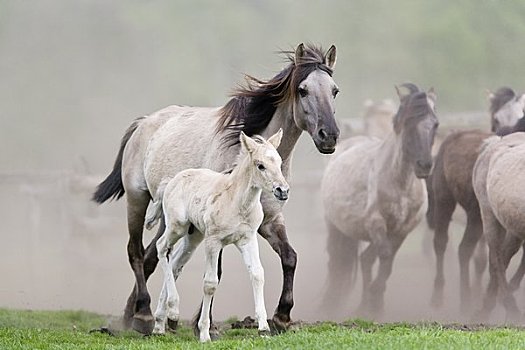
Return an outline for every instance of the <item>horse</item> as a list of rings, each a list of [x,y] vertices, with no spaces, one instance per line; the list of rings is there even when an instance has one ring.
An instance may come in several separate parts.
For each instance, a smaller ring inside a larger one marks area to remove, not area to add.
[[[445,139],[439,149],[432,174],[427,179],[428,200],[427,221],[430,228],[434,230],[434,250],[436,257],[436,272],[431,302],[434,307],[440,307],[443,302],[443,291],[445,282],[443,269],[445,252],[448,240],[448,228],[457,203],[466,211],[467,223],[458,252],[460,272],[460,306],[463,311],[468,311],[471,305],[471,292],[469,263],[478,244],[478,251],[475,261],[475,269],[474,290],[480,290],[482,275],[486,265],[485,243],[482,239],[482,225],[479,207],[472,185],[472,173],[482,141],[494,134],[480,130],[465,130],[451,133]],[[525,105],[525,95],[518,95],[511,89],[503,86],[493,93],[489,92],[491,127],[492,132],[500,134],[512,132],[512,128],[523,115],[523,109]]]
[[[219,253],[226,245],[234,244],[240,252],[250,275],[255,302],[255,312],[260,333],[265,334],[269,332],[263,292],[264,280],[264,272],[259,256],[257,237],[257,230],[262,222],[264,215],[260,199],[262,191],[273,194],[278,201],[288,200],[289,187],[281,171],[281,158],[276,150],[282,138],[282,129],[266,141],[260,136],[247,137],[242,131],[240,135],[241,151],[236,165],[232,170],[222,174],[208,169],[187,169],[180,172],[171,179],[161,182],[152,209],[146,220],[146,227],[151,229],[163,215],[165,224],[165,231],[156,243],[159,261],[164,273],[164,281],[155,316],[154,334],[165,334],[167,318],[178,323],[179,313],[179,298],[175,283],[181,268],[186,263],[198,244],[181,244],[181,254],[173,254],[168,263],[168,253],[181,238],[189,241],[188,235],[194,235],[197,242],[204,240],[205,245],[206,269],[204,280],[204,300],[198,323],[200,342],[210,341],[210,324],[209,311],[212,298],[218,285],[218,265]]]
[[[285,179],[289,177],[293,150],[303,130],[308,133],[320,153],[329,154],[334,152],[339,133],[335,117],[335,98],[340,91],[332,77],[336,62],[336,47],[332,45],[326,52],[317,46],[300,44],[294,51],[283,52],[290,63],[274,77],[265,81],[247,75],[247,85],[234,91],[232,98],[223,107],[209,108],[172,105],[148,116],[136,119],[125,132],[112,171],[104,181],[100,183],[93,196],[94,201],[102,203],[112,198],[120,199],[126,193],[129,238],[128,247],[129,261],[135,276],[135,285],[128,299],[124,313],[124,325],[146,334],[151,334],[154,322],[150,307],[150,296],[145,283],[157,265],[156,242],[164,230],[162,222],[156,235],[145,250],[142,243],[144,220],[148,204],[156,192],[162,180],[189,168],[208,168],[215,171],[221,171],[231,168],[239,151],[239,135],[241,131],[250,136],[257,134],[267,137],[283,128],[283,138],[278,150],[282,160],[282,169]],[[288,240],[282,209],[282,203],[263,193],[262,200],[264,219],[258,231],[280,257],[283,274],[283,285],[279,303],[272,319],[277,330],[286,330],[291,322],[290,312],[293,306],[293,285],[297,255]]]
[[[358,312],[374,316],[382,313],[387,279],[391,274],[394,257],[406,237],[421,220],[427,196],[423,179],[429,175],[432,167],[431,149],[438,124],[435,108],[436,96],[432,88],[427,92],[421,91],[415,84],[408,83],[396,88],[400,101],[400,105],[393,119],[393,129],[384,140],[372,137],[359,136],[342,142],[328,164],[322,179],[321,188],[325,219],[328,228],[327,251],[329,255],[327,287],[324,304],[328,308],[339,304],[355,277],[358,263],[359,241],[370,242],[360,256],[363,285],[362,297]],[[377,275],[372,282],[372,266],[379,257],[379,267]]]
[[[517,132],[500,138],[496,136],[486,140],[483,149],[474,166],[472,181],[475,193],[479,203],[483,227],[483,232],[489,248],[489,282],[483,302],[482,308],[477,316],[485,319],[494,308],[498,295],[505,308],[508,319],[514,321],[519,319],[518,308],[505,274],[511,258],[519,250],[525,239],[525,204],[523,200],[525,193],[521,186],[525,175],[525,166],[522,161],[525,156],[525,133]]]

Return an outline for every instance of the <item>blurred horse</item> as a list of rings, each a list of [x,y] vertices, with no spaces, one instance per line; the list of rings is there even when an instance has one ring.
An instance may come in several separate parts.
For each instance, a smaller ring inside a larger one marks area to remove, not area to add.
[[[262,222],[264,215],[260,200],[262,192],[273,194],[278,201],[288,200],[289,187],[281,171],[282,160],[277,151],[282,135],[282,129],[267,140],[255,135],[253,139],[241,132],[240,137],[241,149],[236,166],[231,171],[220,173],[207,169],[188,169],[180,172],[171,180],[161,183],[151,211],[146,221],[146,227],[150,228],[163,216],[165,223],[165,231],[157,242],[158,259],[164,273],[164,281],[155,316],[154,333],[164,334],[167,320],[178,323],[179,315],[179,299],[175,282],[182,268],[188,261],[200,242],[204,240],[205,245],[206,269],[204,279],[204,297],[198,324],[200,342],[210,341],[210,312],[211,302],[218,285],[218,263],[220,251],[228,244],[234,244],[240,251],[249,273],[252,285],[255,302],[255,310],[259,331],[264,334],[270,332],[264,300],[264,272],[259,256],[257,237],[257,231]],[[177,246],[177,250],[172,251],[173,246],[182,238],[184,243]],[[168,263],[168,254],[171,250],[171,255]]]
[[[427,199],[426,188],[422,179],[428,176],[432,167],[431,149],[438,122],[434,108],[436,97],[432,89],[425,93],[413,84],[403,84],[397,91],[401,102],[393,121],[393,131],[383,140],[377,138],[360,136],[348,139],[342,142],[324,173],[321,190],[328,233],[327,251],[329,255],[328,272],[328,283],[324,303],[327,307],[340,305],[341,298],[348,292],[357,268],[359,251],[358,246],[359,241],[368,241],[369,245],[360,256],[363,281],[362,301],[358,311],[375,315],[382,312],[387,279],[391,274],[394,256],[407,236],[422,218],[424,205]],[[372,282],[372,266],[379,257],[379,267],[377,275]]]
[[[518,251],[525,239],[525,192],[523,185],[525,178],[525,133],[518,132],[500,138],[494,137],[485,141],[485,146],[475,164],[473,172],[473,187],[479,203],[483,225],[483,232],[489,248],[489,270],[490,278],[481,310],[477,317],[486,318],[494,308],[498,295],[507,313],[507,319],[511,321],[519,320],[519,314],[517,305],[506,277],[506,270],[513,255]]]
[[[485,139],[493,134],[479,130],[466,130],[452,133],[445,138],[437,154],[433,172],[427,180],[429,203],[427,214],[427,222],[434,231],[434,249],[436,257],[436,273],[431,303],[437,307],[443,304],[444,274],[443,269],[445,252],[448,240],[448,228],[457,203],[465,210],[467,219],[465,231],[458,251],[460,271],[460,305],[464,312],[470,308],[471,294],[469,262],[479,241],[478,250],[475,261],[476,272],[474,282],[475,289],[479,290],[481,285],[481,277],[486,265],[485,242],[480,240],[482,233],[482,223],[478,203],[472,185],[472,171],[479,153],[480,146]],[[490,104],[491,130],[499,134],[512,132],[512,128],[523,115],[523,111],[525,104],[525,95],[516,95],[512,89],[504,87],[489,95]]]
[[[208,168],[219,172],[231,168],[239,151],[239,134],[242,130],[248,137],[257,134],[268,137],[283,128],[283,139],[278,151],[283,160],[283,175],[289,176],[293,148],[304,130],[309,133],[319,152],[326,154],[334,152],[339,133],[334,116],[335,112],[335,98],[339,90],[332,77],[336,61],[336,47],[332,46],[325,52],[319,47],[300,44],[294,52],[288,52],[289,65],[270,80],[264,81],[247,76],[248,86],[237,90],[232,98],[225,106],[217,108],[188,107],[174,105],[134,121],[124,135],[112,172],[98,187],[93,197],[96,202],[102,203],[111,198],[119,198],[126,192],[129,239],[128,248],[129,261],[135,275],[135,286],[128,299],[124,315],[124,324],[148,335],[154,329],[146,281],[156,267],[157,262],[156,241],[163,232],[163,225],[145,251],[142,242],[144,219],[149,202],[157,190],[161,181],[187,168]],[[280,256],[283,273],[283,286],[281,296],[272,321],[278,329],[286,329],[291,322],[290,313],[293,306],[293,284],[296,265],[296,253],[288,241],[282,209],[282,204],[273,197],[263,194],[264,221],[258,231]]]

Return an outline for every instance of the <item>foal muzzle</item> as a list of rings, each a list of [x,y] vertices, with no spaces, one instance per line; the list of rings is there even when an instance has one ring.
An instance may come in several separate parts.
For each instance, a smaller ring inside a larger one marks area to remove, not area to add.
[[[289,193],[289,188],[287,187],[282,186],[278,186],[274,188],[273,193],[275,197],[279,200],[284,201],[288,199]]]

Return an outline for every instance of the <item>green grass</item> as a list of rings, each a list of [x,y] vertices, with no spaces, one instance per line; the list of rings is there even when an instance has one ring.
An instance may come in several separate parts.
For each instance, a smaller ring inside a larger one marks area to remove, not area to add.
[[[238,330],[225,328],[221,340],[207,344],[199,344],[188,327],[183,327],[177,333],[164,336],[143,337],[133,332],[121,332],[114,336],[98,333],[89,333],[89,330],[107,325],[107,318],[96,314],[78,311],[24,311],[0,309],[0,349],[153,349],[157,350],[170,349],[314,349],[506,349],[525,349],[525,331],[514,328],[489,328],[479,327],[467,330],[460,326],[445,326],[437,324],[380,324],[359,320],[354,320],[339,324],[328,322],[301,326],[284,334],[267,338],[258,337],[256,330]]]

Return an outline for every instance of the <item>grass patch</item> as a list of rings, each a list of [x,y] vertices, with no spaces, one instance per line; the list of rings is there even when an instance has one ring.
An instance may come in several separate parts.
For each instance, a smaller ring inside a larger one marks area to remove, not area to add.
[[[466,327],[461,325],[441,325],[436,323],[420,324],[397,323],[389,324],[380,324],[363,320],[350,320],[340,324],[329,322],[310,324],[300,324],[295,330],[276,336],[261,339],[255,329],[230,329],[225,322],[221,340],[207,344],[199,344],[190,328],[183,324],[176,334],[161,336],[144,337],[134,332],[119,332],[115,336],[99,333],[90,333],[89,330],[107,325],[107,317],[93,313],[78,311],[24,311],[0,309],[0,349],[139,349],[143,350],[186,349],[416,349],[512,349],[525,348],[525,331],[515,328]]]

